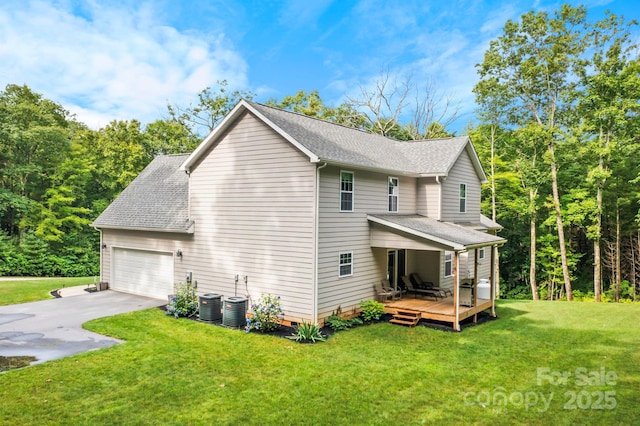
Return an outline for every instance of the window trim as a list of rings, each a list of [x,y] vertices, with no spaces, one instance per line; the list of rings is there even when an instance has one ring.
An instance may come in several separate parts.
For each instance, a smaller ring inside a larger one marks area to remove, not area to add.
[[[462,213],[466,213],[467,211],[467,185],[464,183],[460,183],[459,186],[459,212]]]
[[[338,277],[341,278],[346,277],[353,276],[353,268],[354,264],[353,259],[353,251],[341,251],[343,252],[339,252],[338,261],[339,259],[338,266]],[[350,267],[349,272],[348,274],[342,274],[342,267],[347,265]],[[347,262],[343,263],[343,255],[348,255],[349,257],[349,262]]]
[[[353,171],[341,170],[339,176],[339,188],[340,192],[339,203],[339,212],[353,212],[355,204],[355,175]],[[343,190],[343,185],[342,187],[343,181],[343,174],[351,174],[351,190],[347,191]],[[351,210],[343,210],[343,194],[351,194]]]
[[[453,252],[444,251],[444,260],[443,265],[444,269],[443,273],[445,278],[448,277],[452,277],[453,275]],[[450,265],[450,272],[451,273],[447,274],[447,263],[451,264]],[[449,257],[448,261],[447,257]]]
[[[400,181],[398,177],[388,176],[387,184],[388,194],[388,212],[393,213],[397,213],[399,210],[399,185]],[[391,210],[393,197],[395,200],[395,210]],[[393,180],[395,180],[395,185],[392,193],[392,187],[391,185]]]

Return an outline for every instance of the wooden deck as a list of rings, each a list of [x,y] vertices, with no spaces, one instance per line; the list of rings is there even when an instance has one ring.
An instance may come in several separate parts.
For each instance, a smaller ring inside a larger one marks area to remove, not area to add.
[[[400,300],[384,302],[385,312],[391,314],[397,314],[401,312],[419,313],[421,319],[433,320],[451,323],[454,329],[459,330],[459,326],[457,326],[454,308],[454,300],[452,296],[436,301],[417,298],[407,297]],[[477,299],[477,303],[475,307],[460,306],[458,314],[458,322],[475,315],[478,313],[491,308],[492,304],[491,300],[485,299]]]

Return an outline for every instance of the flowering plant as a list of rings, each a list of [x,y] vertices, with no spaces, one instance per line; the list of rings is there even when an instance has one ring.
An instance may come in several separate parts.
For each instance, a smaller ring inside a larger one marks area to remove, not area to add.
[[[265,295],[263,294],[256,304],[252,304],[253,317],[247,320],[247,325],[245,329],[248,332],[252,330],[257,330],[265,332],[274,331],[278,326],[280,320],[284,318],[284,313],[280,304],[280,296],[274,296],[270,294]]]
[[[183,317],[190,317],[194,315],[198,312],[198,306],[196,293],[195,289],[191,283],[180,283],[175,285],[176,294],[172,295],[166,308],[166,314],[175,316],[176,318]]]

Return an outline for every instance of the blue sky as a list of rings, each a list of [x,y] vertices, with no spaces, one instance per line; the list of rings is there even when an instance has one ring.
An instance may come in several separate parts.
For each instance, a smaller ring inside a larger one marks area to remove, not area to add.
[[[254,91],[258,102],[316,88],[326,103],[336,105],[370,85],[386,70],[401,79],[410,75],[415,82],[432,81],[438,95],[451,97],[462,107],[453,129],[459,131],[474,117],[474,97],[471,91],[478,78],[474,66],[481,61],[490,41],[501,35],[504,23],[509,19],[515,20],[531,9],[552,12],[563,2],[540,0],[397,0],[319,0],[247,1],[165,0],[136,1],[120,0],[3,0],[0,6],[0,88],[10,84],[24,84],[69,109],[81,121],[96,129],[115,119],[137,119],[145,123],[166,116],[166,103],[185,105],[196,100],[197,92],[226,78],[232,88]],[[607,8],[628,19],[640,19],[640,9],[635,0],[584,0],[591,18],[599,19]]]

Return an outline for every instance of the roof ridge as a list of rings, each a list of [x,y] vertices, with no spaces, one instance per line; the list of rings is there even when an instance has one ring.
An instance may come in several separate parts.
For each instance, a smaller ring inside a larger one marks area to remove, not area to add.
[[[362,133],[366,135],[370,135],[379,137],[384,138],[390,141],[399,142],[405,142],[394,138],[369,131],[366,130],[348,126],[321,118],[307,115],[301,113],[280,108],[274,106],[261,103],[253,101],[246,101],[250,104],[256,105],[271,109],[280,112],[291,114],[300,117],[315,120],[325,124],[341,127],[341,128]]]
[[[451,140],[468,138],[468,135],[423,139],[416,139],[402,140],[394,138],[390,136],[384,135],[367,130],[348,126],[315,116],[311,116],[301,113],[254,101],[245,100],[247,103],[271,109],[276,111],[294,115],[297,116],[318,121],[322,123],[340,127],[349,130],[356,131],[362,133],[387,139],[392,142],[409,143]]]
[[[185,153],[174,153],[168,154],[160,153],[162,154],[157,154],[156,157],[161,156],[169,157],[173,156],[177,157],[178,156],[187,156],[191,154],[192,153],[187,152]]]

